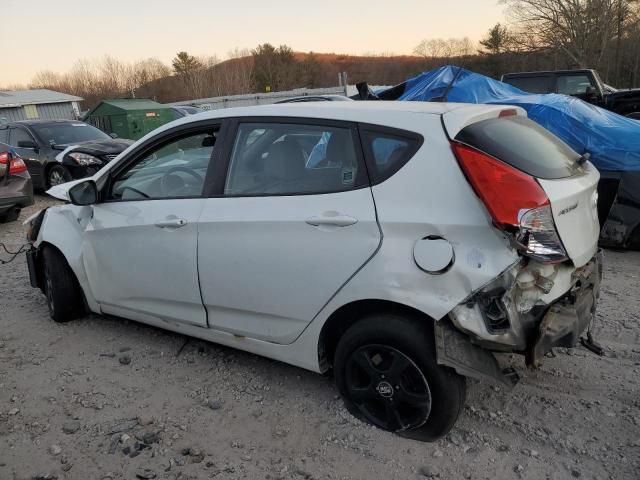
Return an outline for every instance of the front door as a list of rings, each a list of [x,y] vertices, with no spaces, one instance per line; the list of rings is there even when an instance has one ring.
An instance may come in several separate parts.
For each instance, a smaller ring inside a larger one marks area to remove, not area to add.
[[[308,120],[267,121],[258,119],[237,124],[235,136],[225,149],[224,157],[230,159],[226,181],[219,197],[206,199],[199,224],[199,243],[198,266],[203,300],[209,315],[209,327],[234,334],[284,344],[293,342],[329,300],[373,255],[381,240],[372,196],[354,125]]]
[[[124,161],[123,167],[115,170],[104,201],[94,206],[93,217],[88,225],[83,254],[90,286],[103,312],[139,320],[158,319],[206,326],[206,313],[201,301],[197,271],[197,224],[204,202],[202,195],[206,175],[214,148],[218,126],[208,126],[195,131],[175,132]]]

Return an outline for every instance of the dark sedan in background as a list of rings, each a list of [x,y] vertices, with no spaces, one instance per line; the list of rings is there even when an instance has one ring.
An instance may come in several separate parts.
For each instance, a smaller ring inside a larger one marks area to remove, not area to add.
[[[10,146],[0,143],[0,223],[17,220],[20,214],[21,209],[33,204],[33,189],[32,182],[25,163],[21,158],[15,155]]]
[[[113,138],[100,130],[83,122],[67,120],[25,120],[0,125],[0,142],[10,145],[18,156],[23,159],[32,178],[35,189],[47,189],[54,185],[75,179],[92,175],[134,142],[130,140]],[[64,152],[62,159],[59,155]]]

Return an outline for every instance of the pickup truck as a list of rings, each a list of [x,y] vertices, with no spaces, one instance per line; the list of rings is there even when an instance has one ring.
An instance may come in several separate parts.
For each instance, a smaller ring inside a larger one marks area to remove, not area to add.
[[[508,73],[502,76],[501,81],[527,92],[534,93],[556,93],[574,96],[590,103],[630,118],[640,120],[640,89],[634,89],[618,90],[604,83],[595,70],[584,69],[582,70],[567,70]]]

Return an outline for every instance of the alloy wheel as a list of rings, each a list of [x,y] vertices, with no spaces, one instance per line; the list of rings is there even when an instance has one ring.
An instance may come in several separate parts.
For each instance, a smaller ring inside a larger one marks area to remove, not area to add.
[[[66,182],[65,181],[63,175],[56,169],[55,169],[50,172],[49,179],[49,184],[52,186],[59,185]]]
[[[428,420],[431,409],[432,398],[427,380],[417,365],[407,356],[399,350],[389,346],[375,344],[361,346],[349,356],[346,363],[346,393],[350,400],[368,421],[383,429],[391,431],[402,431],[420,427]]]

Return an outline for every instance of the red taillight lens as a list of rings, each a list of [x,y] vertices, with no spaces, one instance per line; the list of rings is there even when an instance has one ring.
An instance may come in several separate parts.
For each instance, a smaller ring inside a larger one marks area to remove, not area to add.
[[[496,224],[502,227],[519,227],[521,212],[549,204],[549,199],[534,177],[526,174],[474,148],[458,143],[452,142],[452,147],[464,172],[478,196],[480,197]]]
[[[8,152],[2,152],[0,155],[0,163],[2,164],[9,165],[9,174],[11,175],[21,173],[27,171],[27,167],[23,160],[19,157],[14,157]]]
[[[10,162],[9,174],[15,174],[22,173],[27,171],[27,167],[24,161],[20,158],[13,158]]]

